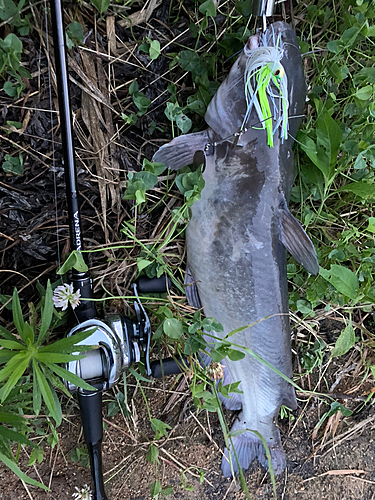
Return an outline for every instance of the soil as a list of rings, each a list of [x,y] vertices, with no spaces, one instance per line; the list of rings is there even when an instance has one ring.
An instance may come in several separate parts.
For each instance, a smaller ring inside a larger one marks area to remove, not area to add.
[[[83,50],[69,53],[70,71],[80,86],[71,84],[71,101],[76,120],[75,130],[79,189],[82,196],[82,225],[86,247],[93,249],[121,241],[121,223],[131,217],[132,203],[122,200],[127,170],[139,170],[144,157],[150,159],[153,153],[167,138],[162,131],[150,137],[149,126],[152,121],[164,123],[165,81],[157,76],[168,71],[168,60],[162,57],[152,62],[140,52],[133,56],[134,41],[129,27],[116,21],[117,48],[112,57],[126,56],[133,66],[116,62],[108,68],[108,21],[94,22],[93,9],[83,6],[80,14],[74,9],[66,9],[65,20],[69,24],[77,15],[88,34],[85,47],[101,55],[89,56]],[[1,294],[11,294],[14,286],[20,291],[23,305],[38,300],[37,281],[45,285],[48,277],[54,282],[58,251],[62,260],[69,250],[69,240],[61,150],[56,148],[52,165],[51,128],[59,136],[59,124],[56,115],[50,113],[49,84],[44,34],[34,30],[30,37],[22,37],[27,68],[33,76],[20,99],[15,101],[0,92],[0,124],[2,128],[0,164],[6,154],[15,155],[22,148],[24,160],[24,175],[16,176],[0,171],[0,258]],[[222,477],[220,466],[224,441],[217,414],[195,409],[188,389],[189,381],[180,376],[152,383],[141,382],[152,416],[171,425],[168,437],[153,443],[159,448],[159,464],[151,464],[145,459],[153,436],[145,402],[132,376],[127,375],[128,417],[120,412],[113,416],[113,403],[117,394],[125,389],[120,385],[104,396],[105,430],[103,444],[103,465],[108,499],[142,500],[150,498],[150,486],[157,477],[163,488],[174,487],[168,499],[239,500],[246,497],[238,482]],[[286,500],[322,499],[339,500],[375,500],[375,445],[374,440],[375,414],[371,406],[364,404],[373,387],[366,379],[364,363],[368,353],[352,351],[335,363],[324,358],[310,375],[301,377],[300,385],[304,389],[327,393],[327,388],[334,387],[331,395],[354,413],[344,418],[339,412],[328,418],[315,430],[323,414],[329,410],[328,400],[300,393],[298,409],[279,422],[282,438],[288,461],[286,471],[276,478],[277,499]],[[18,465],[26,474],[50,487],[49,492],[24,484],[0,462],[0,500],[59,500],[72,499],[77,490],[90,482],[77,403],[62,396],[64,412],[63,424],[58,428],[59,444],[52,448],[44,437],[33,436],[44,448],[44,461],[29,468],[27,450],[21,447]],[[83,73],[95,88],[105,94],[108,74],[113,71],[117,88],[118,112],[137,112],[127,100],[129,83],[137,75],[139,86],[153,102],[149,112],[136,125],[122,132],[123,122],[99,105],[101,121],[84,115],[95,106],[88,93]],[[125,259],[135,256],[123,249],[103,254],[90,253],[87,258],[94,278],[96,297],[104,296],[102,285],[115,294],[126,296],[135,277],[135,267],[124,265]],[[155,10],[147,23],[134,24],[133,33],[139,41],[156,29],[162,41],[171,40],[189,26],[188,2],[171,27],[166,27],[169,3],[163,2]],[[244,475],[252,500],[273,498],[272,482],[256,462]],[[144,213],[139,218],[138,239],[148,238],[162,217],[162,212]],[[316,333],[332,342],[343,325],[322,314]],[[299,342],[306,343],[309,333],[301,328],[293,333],[294,371],[301,374]],[[100,152],[109,142],[115,136],[115,148],[104,150],[112,159],[112,168],[100,170]],[[0,324],[7,327],[11,320],[10,311],[2,306]],[[44,17],[32,7],[33,23],[40,28]],[[24,126],[21,133],[9,128],[9,121],[21,122]],[[184,34],[178,43],[193,46],[196,42]],[[192,92],[188,82],[177,88],[182,92]],[[226,412],[228,424],[234,419],[235,412]],[[183,259],[183,242],[177,242],[178,251]],[[223,26],[223,19],[217,16],[217,30]],[[48,435],[48,428],[42,422],[41,429]],[[119,305],[125,308],[129,304],[124,299]],[[83,454],[77,461],[77,450]]]
[[[157,467],[146,460],[146,454],[153,435],[144,402],[130,375],[128,383],[128,396],[131,403],[132,419],[125,419],[120,413],[113,417],[106,417],[106,407],[104,411],[106,429],[103,442],[103,463],[107,497],[112,500],[122,499],[141,500],[150,498],[150,486],[157,477],[163,487],[173,486],[173,493],[167,497],[187,500],[198,498],[205,500],[241,500],[246,498],[238,483],[222,476],[220,466],[224,442],[219,422],[216,414],[195,410],[183,379],[177,391],[174,376],[166,379],[164,385],[159,381],[155,384],[143,384],[152,417],[161,419],[171,426],[169,437],[154,443],[159,447],[159,463]],[[314,397],[309,402],[305,397],[300,399],[298,408],[291,417],[280,421],[280,429],[288,461],[286,471],[276,478],[277,498],[288,500],[319,498],[333,500],[370,500],[375,498],[375,444],[374,440],[375,414],[372,408],[365,408],[354,417],[341,418],[334,438],[329,432],[322,446],[323,425],[314,443],[311,438],[314,428],[327,406]],[[44,446],[45,460],[35,467],[26,467],[28,457],[24,449],[20,455],[20,466],[30,476],[50,486],[51,492],[43,492],[35,487],[22,485],[19,479],[4,467],[0,465],[0,499],[13,500],[20,499],[60,500],[71,499],[76,490],[91,482],[89,469],[71,460],[71,454],[75,449],[84,447],[77,403],[70,401],[65,407],[67,411],[63,423],[59,428],[59,446],[53,448]],[[245,474],[246,482],[252,499],[274,499],[271,481],[267,473],[255,462]],[[347,407],[358,408],[358,402],[346,400]],[[228,423],[234,418],[235,412],[225,412]],[[164,412],[172,397],[175,406]],[[105,394],[104,399],[113,399],[113,395]]]

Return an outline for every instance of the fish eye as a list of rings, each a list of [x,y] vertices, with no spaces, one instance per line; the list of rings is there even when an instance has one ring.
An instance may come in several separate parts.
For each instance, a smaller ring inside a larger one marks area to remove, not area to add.
[[[280,71],[278,68],[275,72],[275,76],[279,76],[280,75]]]

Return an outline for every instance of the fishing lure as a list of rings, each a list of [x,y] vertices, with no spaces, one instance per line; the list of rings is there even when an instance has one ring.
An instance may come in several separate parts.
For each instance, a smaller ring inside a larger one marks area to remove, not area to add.
[[[275,44],[270,47],[270,37],[274,37],[273,33],[262,35],[259,42],[262,46],[257,49],[249,49],[245,72],[244,71],[245,93],[247,108],[241,129],[245,128],[248,118],[253,107],[255,108],[261,127],[267,131],[267,143],[269,147],[273,147],[273,138],[277,130],[280,129],[280,137],[282,142],[288,138],[288,109],[289,105],[287,95],[287,76],[281,63],[284,51],[283,44],[279,36]]]

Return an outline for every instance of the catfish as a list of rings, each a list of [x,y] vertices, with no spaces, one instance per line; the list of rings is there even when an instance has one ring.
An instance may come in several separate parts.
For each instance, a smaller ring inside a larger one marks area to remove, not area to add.
[[[262,466],[269,467],[261,437],[265,440],[270,451],[274,471],[277,475],[287,466],[277,421],[281,405],[296,410],[297,404],[293,386],[267,365],[271,365],[288,378],[292,379],[291,333],[289,321],[286,249],[310,273],[316,275],[319,270],[316,252],[310,239],[288,208],[294,173],[293,143],[301,121],[306,95],[306,88],[300,52],[294,30],[284,22],[276,22],[269,27],[264,35],[253,35],[249,40],[207,108],[205,120],[209,128],[201,132],[179,136],[159,149],[152,160],[162,162],[170,169],[177,170],[193,163],[196,152],[203,151],[205,160],[203,175],[205,183],[200,199],[191,206],[191,218],[186,231],[187,263],[186,295],[189,303],[222,324],[223,332],[214,335],[223,338],[236,329],[251,325],[229,337],[232,343],[246,347],[267,363],[257,360],[247,351],[243,359],[235,361],[225,358],[223,385],[238,382],[241,393],[230,394],[230,398],[221,398],[228,409],[240,411],[232,428],[232,441],[241,467],[246,470],[256,458]],[[277,71],[282,70],[284,85],[283,105],[288,115],[287,125],[275,114],[261,118],[254,90],[246,96],[246,87],[252,77],[248,75],[249,63],[259,56],[264,59],[272,48],[277,48],[281,55],[268,91],[269,109],[282,107],[277,95]],[[225,450],[222,462],[222,473],[228,477],[238,472],[237,460],[228,460],[233,451]],[[264,127],[264,120],[270,120],[271,134]]]

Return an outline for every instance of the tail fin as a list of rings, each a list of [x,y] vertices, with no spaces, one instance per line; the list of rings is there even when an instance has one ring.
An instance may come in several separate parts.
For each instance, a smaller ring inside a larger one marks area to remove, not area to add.
[[[265,449],[260,439],[255,433],[249,430],[241,434],[236,435],[231,439],[236,452],[239,464],[243,470],[248,469],[252,462],[257,458],[261,466],[268,469],[268,462]],[[271,443],[267,442],[270,451],[273,470],[275,475],[279,474],[285,469],[286,463],[285,453],[281,444],[280,440],[276,443]],[[229,452],[226,447],[221,466],[224,477],[232,477],[232,470],[229,457],[230,452],[234,475],[238,474],[239,470],[237,461],[235,457],[233,449]],[[243,424],[237,419],[230,432],[243,429]]]

